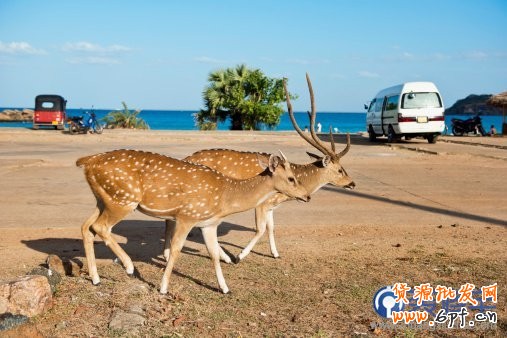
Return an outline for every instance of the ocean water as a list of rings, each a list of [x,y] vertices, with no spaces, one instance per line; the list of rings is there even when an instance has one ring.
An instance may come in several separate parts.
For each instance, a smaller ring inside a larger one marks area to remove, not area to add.
[[[193,115],[196,111],[156,110],[144,110],[138,115],[147,122],[152,130],[198,130],[195,123]],[[324,112],[317,113],[316,122],[320,122],[322,126],[322,132],[328,132],[331,126],[334,132],[345,133],[356,133],[366,131],[365,120],[366,122],[366,114],[361,112]],[[488,132],[491,125],[495,126],[499,133],[501,130],[503,116],[482,116],[483,126]],[[284,113],[281,117],[280,124],[273,129],[265,128],[262,130],[283,131],[289,131],[294,129],[287,113]],[[295,117],[298,124],[302,130],[309,125],[308,113],[304,112],[295,112]],[[31,122],[0,122],[0,128],[4,127],[19,128],[31,128]],[[78,109],[67,109],[67,115],[72,116],[77,116],[81,115],[88,110]],[[451,119],[456,117],[463,119],[468,117],[463,116],[445,115],[446,125],[450,131],[452,126]],[[95,109],[95,113],[100,120],[112,110]],[[229,130],[230,122],[227,121],[218,125],[218,130]],[[0,108],[0,111],[7,109],[17,109],[15,108]]]

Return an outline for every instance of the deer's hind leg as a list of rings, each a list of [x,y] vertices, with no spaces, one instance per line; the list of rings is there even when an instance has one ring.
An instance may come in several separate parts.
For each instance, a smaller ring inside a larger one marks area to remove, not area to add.
[[[167,294],[169,282],[175,262],[179,255],[182,249],[186,239],[195,222],[188,221],[182,220],[177,220],[173,227],[166,228],[166,240],[169,246],[169,252],[166,267],[162,278],[160,290],[160,294]],[[167,226],[172,223],[169,222],[165,225]]]
[[[82,224],[81,229],[86,258],[88,267],[89,275],[92,279],[92,283],[95,285],[99,284],[100,282],[99,276],[97,271],[93,241],[96,233],[92,231],[91,226],[97,219],[100,214],[100,210],[98,206],[97,206],[92,215]]]
[[[88,264],[89,273],[93,284],[96,285],[100,283],[100,279],[97,270],[93,242],[94,236],[96,233],[121,261],[129,275],[134,274],[134,266],[130,258],[111,235],[111,228],[120,221],[134,209],[132,207],[124,206],[111,206],[98,203],[97,208],[87,221],[84,222],[81,228],[83,237],[85,252]]]
[[[228,293],[229,289],[225,281],[222,270],[220,264],[220,247],[218,242],[217,233],[217,228],[218,224],[213,226],[209,226],[201,228],[206,246],[210,255],[215,270],[218,283],[221,290],[224,294]]]

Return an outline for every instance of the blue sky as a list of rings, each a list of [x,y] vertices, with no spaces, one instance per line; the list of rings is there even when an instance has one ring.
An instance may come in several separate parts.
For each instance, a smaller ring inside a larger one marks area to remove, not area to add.
[[[298,112],[310,109],[304,73],[309,73],[313,83],[318,111],[362,111],[363,104],[382,88],[408,81],[432,81],[439,87],[447,107],[470,94],[488,94],[507,91],[507,0],[452,0],[402,1],[395,0],[303,1],[292,0],[216,1],[117,1],[0,0],[0,107],[32,107],[35,96],[46,92],[64,95],[70,108],[118,108],[124,100],[130,108],[199,110],[202,106],[202,92],[210,72],[244,63],[250,68],[258,68],[271,77],[288,77],[290,91],[300,96],[293,104]]]

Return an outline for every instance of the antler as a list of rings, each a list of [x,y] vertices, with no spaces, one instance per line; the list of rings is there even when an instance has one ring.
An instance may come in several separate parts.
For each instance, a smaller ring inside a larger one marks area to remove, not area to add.
[[[292,106],[287,88],[286,81],[284,78],[283,82],[284,90],[285,92],[287,105],[289,116],[294,127],[298,134],[306,141],[311,145],[319,150],[324,153],[326,153],[324,148],[323,150],[318,144],[317,144],[301,130],[296,121],[294,115]]]
[[[310,78],[308,73],[306,73],[306,77],[309,90],[311,107],[311,112],[308,112],[310,120],[310,133],[312,137],[311,139],[303,132],[297,124],[293,114],[292,106],[286,85],[286,79],[283,80],[284,89],[285,91],[288,110],[291,121],[295,129],[301,137],[307,141],[311,145],[320,151],[324,154],[334,157],[340,158],[345,155],[348,151],[350,147],[350,136],[351,135],[347,134],[347,144],[344,150],[337,154],[333,135],[331,126],[330,131],[331,149],[321,142],[321,141],[316,134],[315,129],[316,112],[314,96],[313,89]]]

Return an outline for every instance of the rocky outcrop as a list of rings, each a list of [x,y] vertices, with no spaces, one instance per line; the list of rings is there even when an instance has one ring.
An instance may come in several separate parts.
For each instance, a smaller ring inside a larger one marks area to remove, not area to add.
[[[0,122],[15,122],[32,121],[33,117],[34,111],[30,109],[25,109],[21,110],[15,109],[7,109],[0,112]]]
[[[472,114],[481,113],[484,115],[501,115],[503,109],[486,104],[491,95],[476,95],[472,94],[463,99],[457,101],[450,107],[445,110],[445,114],[451,115],[455,115]]]
[[[47,277],[36,275],[27,275],[12,281],[6,282],[0,284],[0,313],[10,313],[16,315],[22,315],[30,317],[40,314],[51,307],[52,303],[52,293]]]

